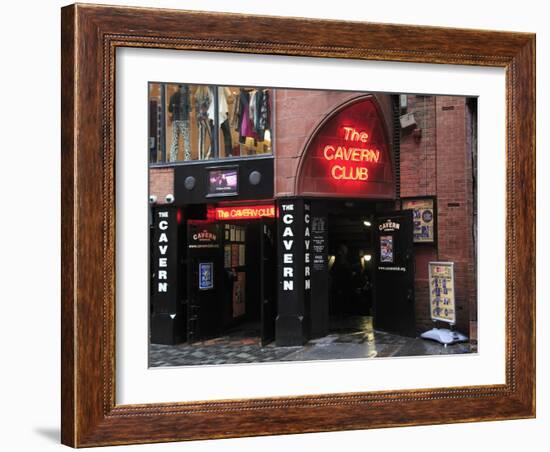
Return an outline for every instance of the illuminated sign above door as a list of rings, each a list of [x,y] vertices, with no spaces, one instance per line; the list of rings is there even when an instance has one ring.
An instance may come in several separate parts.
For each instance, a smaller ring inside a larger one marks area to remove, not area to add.
[[[250,219],[271,218],[275,218],[275,207],[273,204],[269,205],[233,206],[235,207],[214,207],[214,216],[216,220],[241,220]]]
[[[373,96],[366,96],[345,105],[332,114],[317,129],[310,139],[302,158],[297,180],[296,190],[298,195],[330,197],[345,197],[379,199],[390,199],[395,197],[395,189],[386,123],[381,109]],[[389,101],[389,95],[384,98]]]
[[[368,180],[368,168],[367,163],[378,163],[380,156],[380,152],[377,148],[369,147],[364,147],[368,144],[369,134],[365,131],[357,131],[354,127],[341,127],[346,145],[328,144],[324,146],[323,153],[325,160],[332,163],[330,174],[333,179],[340,180],[355,180],[364,181]]]

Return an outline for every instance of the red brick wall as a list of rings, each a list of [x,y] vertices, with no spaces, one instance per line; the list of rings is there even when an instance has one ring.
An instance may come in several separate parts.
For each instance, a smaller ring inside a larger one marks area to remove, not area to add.
[[[414,126],[401,132],[401,197],[410,197],[430,195],[436,197],[437,207],[437,246],[423,245],[415,245],[416,267],[416,279],[415,284],[418,330],[425,330],[432,326],[429,313],[427,263],[432,260],[451,261],[455,263],[455,297],[457,312],[457,329],[466,334],[470,334],[470,320],[475,317],[475,312],[469,313],[476,307],[476,296],[473,229],[473,189],[470,136],[470,116],[464,98],[448,96],[408,96],[408,104],[407,113],[415,113],[416,127],[421,129],[421,139],[415,139],[413,131]]]
[[[296,178],[299,162],[308,140],[317,126],[340,105],[364,93],[333,91],[277,89],[275,95],[275,157],[275,197],[294,195]],[[382,110],[386,116],[389,135],[391,139],[391,101],[388,95],[376,95],[377,100]]]
[[[420,141],[415,138],[413,132],[414,126],[401,132],[400,148],[401,163],[400,167],[401,173],[401,197],[412,197],[436,194],[436,147],[435,96],[408,96],[408,104],[407,113],[414,113],[416,123],[422,134]]]
[[[149,195],[153,195],[157,196],[157,204],[166,204],[165,198],[167,194],[174,194],[174,168],[151,168],[149,171]]]

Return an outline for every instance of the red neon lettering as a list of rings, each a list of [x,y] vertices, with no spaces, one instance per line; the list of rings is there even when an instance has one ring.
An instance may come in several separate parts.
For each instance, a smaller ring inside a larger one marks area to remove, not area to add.
[[[349,167],[338,165],[332,166],[331,175],[336,180],[354,180],[364,181],[368,179],[368,169],[365,167]]]
[[[365,162],[378,163],[379,161],[380,153],[378,149],[354,148],[347,148],[344,146],[339,146],[335,147],[331,145],[326,145],[323,151],[323,155],[326,160],[354,161],[355,162]]]
[[[275,207],[272,205],[267,205],[263,206],[256,206],[234,207],[215,207],[215,215],[216,219],[221,220],[251,219],[268,218],[275,218]]]
[[[344,131],[344,139],[347,141],[359,141],[363,143],[367,142],[369,137],[368,133],[363,131],[359,131],[352,127],[343,127]]]
[[[354,147],[368,142],[369,138],[369,134],[364,131],[358,130],[353,127],[343,127],[345,141],[357,143],[355,146],[345,146],[333,144],[328,144],[323,147],[323,155],[324,159],[333,163],[330,169],[330,173],[331,177],[337,180],[364,181],[368,180],[368,168],[364,166],[359,166],[347,163],[349,162],[366,163],[374,163],[376,164],[380,162],[380,151],[373,147]]]

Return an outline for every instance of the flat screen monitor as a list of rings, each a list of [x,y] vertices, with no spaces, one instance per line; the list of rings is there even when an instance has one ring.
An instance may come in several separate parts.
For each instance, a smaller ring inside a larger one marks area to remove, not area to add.
[[[238,194],[238,167],[231,167],[229,168],[220,168],[208,170],[207,192],[207,196],[232,196]]]

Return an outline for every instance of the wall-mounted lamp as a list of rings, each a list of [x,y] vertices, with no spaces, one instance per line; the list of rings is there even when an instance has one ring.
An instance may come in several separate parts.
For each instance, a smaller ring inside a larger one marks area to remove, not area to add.
[[[364,226],[369,227],[373,226],[372,225],[372,223],[370,221],[366,220],[364,221],[363,222]]]

